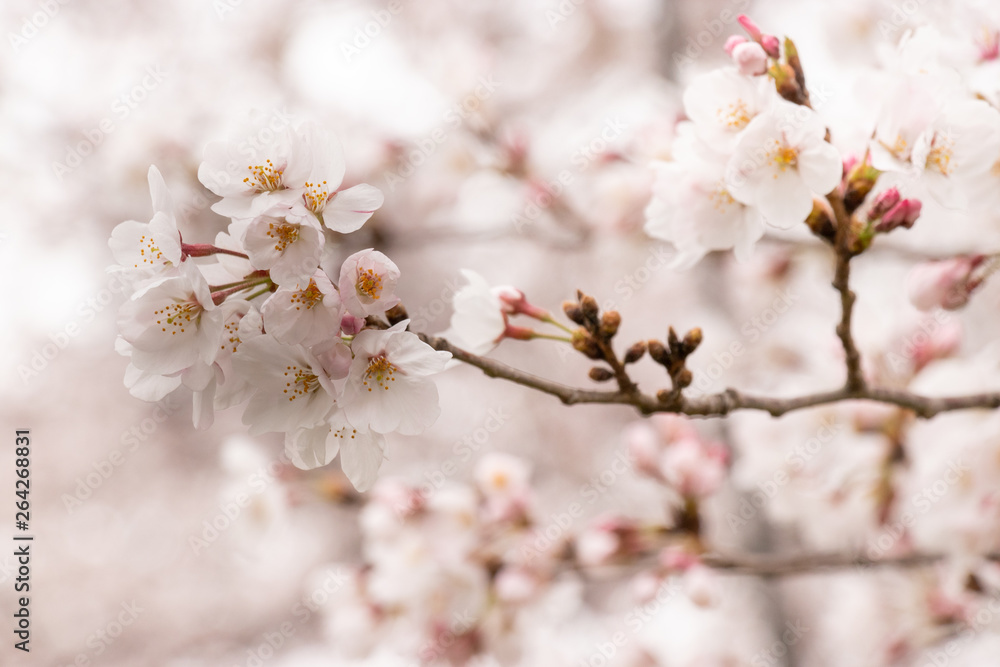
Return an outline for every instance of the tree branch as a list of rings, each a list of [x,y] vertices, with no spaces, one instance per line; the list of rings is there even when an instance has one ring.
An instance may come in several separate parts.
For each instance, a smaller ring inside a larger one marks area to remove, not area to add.
[[[878,559],[876,560],[835,553],[820,553],[785,557],[763,556],[756,557],[752,556],[730,557],[708,554],[700,558],[704,564],[717,570],[740,574],[765,577],[777,577],[810,574],[823,570],[865,569],[887,567],[926,567],[946,558],[946,554],[925,554],[915,553],[893,558]],[[1000,553],[991,553],[984,556],[987,560],[1000,561]]]
[[[683,396],[669,402],[662,402],[653,396],[637,390],[633,393],[579,389],[548,380],[519,370],[497,361],[478,356],[456,347],[443,338],[418,334],[422,340],[435,349],[450,352],[455,359],[478,368],[490,377],[503,379],[558,397],[565,405],[582,404],[611,404],[630,405],[643,414],[661,413],[673,413],[704,417],[723,416],[737,410],[760,410],[777,417],[792,411],[849,400],[865,400],[894,405],[909,410],[926,419],[944,412],[976,408],[993,409],[1000,407],[1000,392],[950,397],[927,397],[900,390],[872,387],[853,389],[846,387],[837,390],[787,398],[766,397],[747,394],[731,388],[719,393],[694,398]]]
[[[828,197],[836,219],[836,235],[835,242],[836,264],[833,286],[841,295],[841,319],[836,328],[836,332],[844,347],[847,371],[846,388],[850,391],[863,390],[865,383],[861,368],[861,357],[853,339],[851,325],[855,294],[849,289],[850,263],[852,253],[849,246],[851,233],[851,219],[846,211],[842,198],[835,193],[831,193]]]

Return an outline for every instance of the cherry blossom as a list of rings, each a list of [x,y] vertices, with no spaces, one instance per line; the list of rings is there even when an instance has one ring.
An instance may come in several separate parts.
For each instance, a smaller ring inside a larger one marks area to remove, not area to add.
[[[776,95],[773,84],[768,80],[749,77],[733,68],[723,68],[706,73],[694,78],[685,90],[683,100],[686,113],[694,125],[696,134],[710,148],[727,156],[732,153],[742,133],[753,120],[775,101]],[[752,42],[736,48],[761,48]]]
[[[380,315],[400,302],[395,292],[400,273],[396,265],[384,254],[373,249],[366,249],[353,254],[344,261],[340,273],[339,286],[344,306],[351,315],[361,318],[371,315]]]
[[[302,469],[311,469],[327,465],[339,454],[344,473],[359,492],[368,490],[376,480],[378,471],[384,458],[386,443],[383,435],[373,432],[360,431],[346,421],[342,412],[335,410],[326,421],[312,428],[302,428],[286,434],[286,452],[293,464]]]
[[[303,344],[308,348],[338,335],[341,319],[341,305],[339,293],[324,272],[318,271],[306,281],[294,284],[284,283],[260,306],[266,329],[279,341],[288,344]]]
[[[311,217],[295,214],[287,207],[279,206],[253,219],[245,229],[242,241],[252,264],[256,269],[269,271],[274,282],[280,285],[289,284],[308,283],[319,265],[325,238],[318,224]]]
[[[154,280],[139,288],[128,302],[123,304],[119,312],[118,325],[123,339],[133,346],[131,363],[142,371],[162,375],[177,373],[198,363],[211,364],[217,356],[223,329],[222,312],[217,309],[204,277],[193,267],[184,263],[175,274]]]
[[[728,190],[734,199],[759,208],[766,222],[778,227],[787,228],[804,221],[812,209],[814,195],[824,196],[836,187],[842,177],[842,161],[837,150],[825,140],[826,130],[819,116],[811,109],[779,99],[765,112],[755,118],[745,129],[727,166],[726,179]]]
[[[284,345],[270,334],[263,334],[239,345],[232,359],[234,369],[245,377],[256,389],[245,410],[243,420],[250,427],[249,432],[254,435],[266,432],[287,432],[315,426],[323,422],[334,408],[337,391],[319,361],[302,345]]]
[[[398,432],[404,434],[418,434],[436,420],[440,411],[437,388],[429,376],[442,371],[450,357],[450,353],[437,351],[425,344],[415,335],[405,330],[408,320],[383,331],[367,329],[356,335],[351,344],[354,357],[340,403],[350,423],[380,433]]]
[[[125,221],[116,226],[112,232],[109,245],[118,264],[118,270],[140,277],[151,277],[178,266],[182,259],[181,238],[178,231],[174,203],[161,174],[155,166],[151,166],[148,173],[148,179],[154,214],[149,222]]]
[[[494,348],[503,337],[507,327],[507,319],[504,312],[504,306],[496,290],[479,274],[469,269],[462,269],[461,273],[468,283],[458,290],[453,297],[453,311],[449,329],[440,334],[459,347],[475,354],[485,354]]]

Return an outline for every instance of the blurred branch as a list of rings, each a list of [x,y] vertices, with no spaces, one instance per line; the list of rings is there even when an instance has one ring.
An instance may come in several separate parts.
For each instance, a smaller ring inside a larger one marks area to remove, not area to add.
[[[490,377],[503,379],[558,397],[565,405],[584,404],[612,404],[631,405],[643,414],[661,413],[674,413],[692,416],[723,416],[737,410],[761,410],[777,417],[792,411],[849,400],[865,400],[894,405],[909,410],[926,419],[944,412],[976,408],[995,409],[1000,407],[1000,393],[985,393],[951,397],[931,397],[914,394],[906,391],[864,386],[854,389],[847,387],[832,391],[787,398],[764,397],[747,394],[731,388],[719,393],[693,398],[680,395],[666,402],[643,392],[602,391],[574,388],[527,373],[493,360],[478,356],[456,347],[443,338],[419,334],[422,340],[435,349],[450,352],[455,359],[478,368]]]
[[[823,570],[864,569],[886,567],[922,567],[930,565],[947,558],[947,554],[925,554],[915,553],[894,558],[872,559],[836,553],[820,553],[782,557],[769,556],[755,557],[727,557],[715,555],[705,555],[701,559],[704,564],[715,569],[738,574],[766,577],[792,576],[802,574],[810,574]],[[1000,561],[1000,553],[993,553],[982,556],[987,560]]]

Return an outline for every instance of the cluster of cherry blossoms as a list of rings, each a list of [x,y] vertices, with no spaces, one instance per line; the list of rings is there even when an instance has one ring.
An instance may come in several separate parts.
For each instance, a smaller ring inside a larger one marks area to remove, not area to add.
[[[451,354],[435,351],[406,329],[407,321],[393,313],[400,270],[387,256],[370,248],[344,257],[340,237],[358,230],[383,203],[382,192],[367,184],[342,189],[346,166],[339,142],[314,123],[280,131],[253,149],[235,141],[209,144],[198,175],[202,183],[221,198],[211,209],[232,219],[227,231],[218,234],[214,244],[185,244],[177,227],[177,211],[159,170],[150,167],[149,181],[154,213],[149,222],[125,221],[115,228],[109,241],[117,264],[111,268],[131,284],[131,294],[119,313],[119,352],[130,359],[124,382],[135,397],[154,402],[183,385],[194,394],[194,424],[202,429],[212,424],[215,412],[247,401],[243,419],[252,434],[284,432],[287,455],[299,468],[326,466],[339,452],[344,473],[360,491],[370,487],[384,458],[386,433],[417,434],[439,416],[438,393],[431,376],[444,369]]]
[[[795,43],[765,34],[746,16],[739,17],[751,39],[732,35],[725,46],[734,64],[694,77],[682,96],[687,119],[679,124],[671,161],[654,163],[654,196],[646,211],[646,233],[676,246],[675,267],[692,266],[708,251],[732,249],[743,260],[768,227],[787,229],[806,221],[815,234],[832,240],[837,211],[832,209],[832,198],[842,202],[848,216],[854,214],[851,244],[853,254],[865,250],[875,234],[913,226],[928,199],[946,211],[988,209],[995,201],[997,167],[1000,162],[1000,121],[995,88],[984,87],[980,64],[996,60],[995,50],[974,49],[972,44],[948,40],[930,26],[906,34],[885,66],[869,76],[864,85],[879,92],[858,116],[869,138],[864,145],[852,145],[830,134],[827,124],[813,108]]]
[[[657,563],[632,579],[631,603],[645,605],[658,596],[709,608],[717,602],[721,593],[719,580],[700,559],[696,509],[689,517],[681,511],[672,525],[648,524],[621,514],[603,514],[583,519],[578,507],[541,512],[529,463],[506,453],[489,452],[477,462],[470,484],[448,483],[418,487],[394,476],[379,479],[360,515],[364,564],[337,566],[350,572],[350,583],[340,588],[324,611],[328,636],[341,653],[354,658],[387,650],[418,657],[425,663],[469,664],[474,656],[492,656],[512,665],[544,657],[580,660],[550,648],[551,633],[580,610],[584,590],[581,570],[589,576],[605,576],[611,569],[655,554]],[[718,491],[725,477],[726,455],[719,445],[704,440],[690,425],[673,417],[658,417],[652,426],[638,423],[627,437],[628,447],[653,456],[650,447],[661,451],[655,476],[643,458],[634,471],[657,480],[665,490],[694,504]]]

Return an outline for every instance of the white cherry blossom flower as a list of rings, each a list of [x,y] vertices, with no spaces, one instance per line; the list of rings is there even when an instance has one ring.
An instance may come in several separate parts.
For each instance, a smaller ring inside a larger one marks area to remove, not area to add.
[[[177,227],[175,206],[161,174],[155,166],[151,166],[148,173],[148,179],[154,214],[149,222],[125,221],[116,226],[112,232],[109,244],[118,265],[117,270],[140,277],[151,277],[178,266],[182,259],[182,248],[181,237]]]
[[[686,114],[694,124],[697,134],[709,148],[727,154],[732,152],[741,134],[753,119],[777,99],[773,84],[769,80],[745,76],[734,68],[724,68],[711,71],[694,78],[684,92],[683,101]],[[760,48],[758,44],[750,42],[748,48]]]
[[[363,318],[372,315],[380,315],[400,302],[394,292],[400,275],[399,269],[385,254],[371,249],[366,249],[353,254],[346,259],[341,268],[339,279],[339,288],[344,306],[348,312],[357,317]]]
[[[340,330],[341,312],[341,300],[338,292],[324,272],[317,271],[307,282],[282,284],[263,304],[261,311],[267,331],[281,342],[288,344],[301,344],[308,347],[337,336]]]
[[[269,270],[271,278],[278,285],[305,283],[313,276],[320,262],[325,238],[317,223],[310,217],[291,213],[288,208],[277,207],[254,219],[247,227],[243,236],[243,244],[253,266],[261,270]]]
[[[217,355],[223,328],[222,314],[213,301],[208,284],[194,266],[184,263],[175,275],[154,280],[140,288],[120,309],[118,324],[122,337],[133,346],[131,360],[135,367],[148,373],[167,375],[179,372],[198,363],[211,364]]]
[[[244,413],[243,420],[252,436],[267,432],[288,432],[316,426],[323,422],[334,406],[337,391],[319,361],[302,345],[284,345],[268,333],[240,344],[233,356],[233,368],[258,389],[250,400]]]
[[[339,453],[344,473],[359,492],[366,492],[375,481],[383,460],[386,443],[383,435],[359,430],[347,422],[342,412],[335,410],[327,421],[315,427],[286,434],[286,453],[293,464],[302,469],[311,469],[328,465]]]
[[[409,435],[420,433],[435,421],[440,412],[437,388],[430,376],[443,370],[451,356],[448,352],[435,351],[410,332],[404,331],[409,321],[403,321],[387,330],[365,330],[356,335],[351,345],[354,357],[340,403],[349,422],[359,427],[382,433],[397,431]]]
[[[678,250],[672,266],[678,269],[688,268],[698,262],[708,251],[733,249],[737,258],[743,260],[748,258],[756,241],[760,239],[764,231],[762,219],[757,208],[736,200],[730,192],[726,179],[726,164],[723,158],[711,152],[691,136],[689,126],[681,129],[681,135],[675,144],[675,161],[654,163],[653,197],[645,212],[645,231],[649,236],[669,242]]]
[[[507,320],[504,307],[498,292],[506,288],[492,288],[482,275],[468,269],[462,269],[461,273],[468,283],[456,292],[453,298],[454,311],[450,321],[450,327],[441,335],[460,348],[481,356],[492,350],[503,337],[507,327]]]
[[[746,128],[727,167],[726,182],[733,198],[746,204],[756,206],[769,224],[786,229],[803,222],[812,210],[814,195],[824,196],[836,187],[842,176],[842,160],[837,150],[825,140],[826,129],[818,115],[809,108],[779,99],[765,112],[755,118]]]

